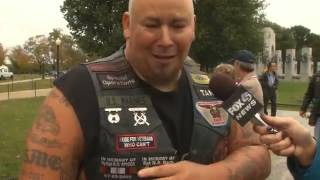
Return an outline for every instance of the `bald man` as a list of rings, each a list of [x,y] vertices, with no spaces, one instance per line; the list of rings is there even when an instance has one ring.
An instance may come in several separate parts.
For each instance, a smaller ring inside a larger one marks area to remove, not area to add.
[[[208,88],[208,77],[193,67],[194,63],[187,56],[194,37],[195,25],[195,18],[192,0],[163,0],[159,1],[147,0],[129,0],[129,12],[124,13],[122,20],[124,37],[126,41],[125,46],[111,56],[86,64],[80,65],[59,79],[54,82],[55,87],[50,94],[44,101],[27,139],[27,146],[26,155],[21,173],[21,179],[86,179],[90,180],[111,179],[138,179],[142,178],[177,179],[263,179],[268,176],[270,169],[270,159],[268,151],[261,145],[251,129],[243,129],[231,121],[226,112],[221,109],[221,101],[216,98]]]

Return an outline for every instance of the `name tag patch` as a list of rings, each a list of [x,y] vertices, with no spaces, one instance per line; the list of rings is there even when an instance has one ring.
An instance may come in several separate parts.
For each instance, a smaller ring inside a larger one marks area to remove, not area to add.
[[[99,96],[98,99],[99,105],[103,107],[118,107],[125,106],[123,107],[139,106],[143,106],[152,105],[150,98],[147,96]]]
[[[211,126],[215,127],[222,126],[226,125],[228,117],[228,115],[226,111],[222,108],[222,101],[200,101],[196,103],[196,107],[198,111],[207,121]]]
[[[142,151],[149,150],[153,150],[157,148],[156,143],[156,139],[154,134],[122,134],[116,136],[116,150],[119,151],[123,151],[140,150],[144,150]]]
[[[199,99],[211,99],[215,96],[214,95],[211,90],[207,87],[197,86],[193,86]]]
[[[97,77],[103,89],[120,89],[129,88],[133,88],[137,86],[137,82],[133,74],[132,74],[128,72],[121,72],[119,73],[112,73],[104,74],[106,73],[97,74]]]

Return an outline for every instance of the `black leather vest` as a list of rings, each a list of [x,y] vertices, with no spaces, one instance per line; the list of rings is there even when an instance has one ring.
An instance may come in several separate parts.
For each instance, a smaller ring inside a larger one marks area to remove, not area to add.
[[[230,120],[226,112],[219,107],[221,101],[217,100],[208,88],[208,77],[193,70],[194,66],[189,63],[190,59],[186,60],[185,69],[188,73],[188,78],[193,98],[194,120],[192,137],[190,151],[181,157],[177,156],[177,150],[174,149],[162,122],[153,106],[150,98],[146,93],[144,89],[140,86],[138,78],[127,63],[123,54],[123,50],[121,50],[106,58],[90,63],[86,65],[89,71],[94,84],[98,100],[100,117],[99,142],[98,149],[94,156],[86,160],[84,166],[87,179],[138,179],[136,173],[140,168],[176,162],[182,160],[188,160],[203,164],[207,164],[218,161],[224,158],[227,152],[227,137],[230,127]]]

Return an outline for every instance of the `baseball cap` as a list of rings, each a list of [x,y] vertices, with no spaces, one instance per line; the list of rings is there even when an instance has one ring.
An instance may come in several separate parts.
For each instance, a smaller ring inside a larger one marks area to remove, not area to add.
[[[252,64],[255,63],[255,57],[253,53],[247,50],[240,50],[236,52],[233,56],[231,61],[232,61],[233,64],[234,60],[237,60],[243,62]]]

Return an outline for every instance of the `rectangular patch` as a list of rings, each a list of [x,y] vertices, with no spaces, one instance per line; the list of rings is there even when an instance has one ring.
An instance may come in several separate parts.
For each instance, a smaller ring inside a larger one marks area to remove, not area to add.
[[[196,104],[196,108],[198,111],[202,116],[211,126],[215,127],[224,126],[227,124],[228,116],[227,112],[222,108],[222,101],[217,101],[217,100],[215,101],[198,101]]]
[[[203,86],[197,86],[195,85],[193,86],[199,99],[205,100],[209,100],[214,99],[214,95],[210,89],[206,86],[207,87]]]
[[[132,73],[125,71],[121,72],[111,73],[98,73],[97,76],[98,80],[100,84],[103,89],[122,89],[133,88],[137,87],[137,82],[135,77]]]
[[[150,98],[147,96],[102,96],[98,97],[98,100],[100,107],[122,107],[143,106],[147,106],[152,105]]]
[[[155,135],[153,134],[122,134],[116,136],[116,150],[118,151],[122,151],[143,150],[141,151],[149,150],[153,150],[157,148]]]

